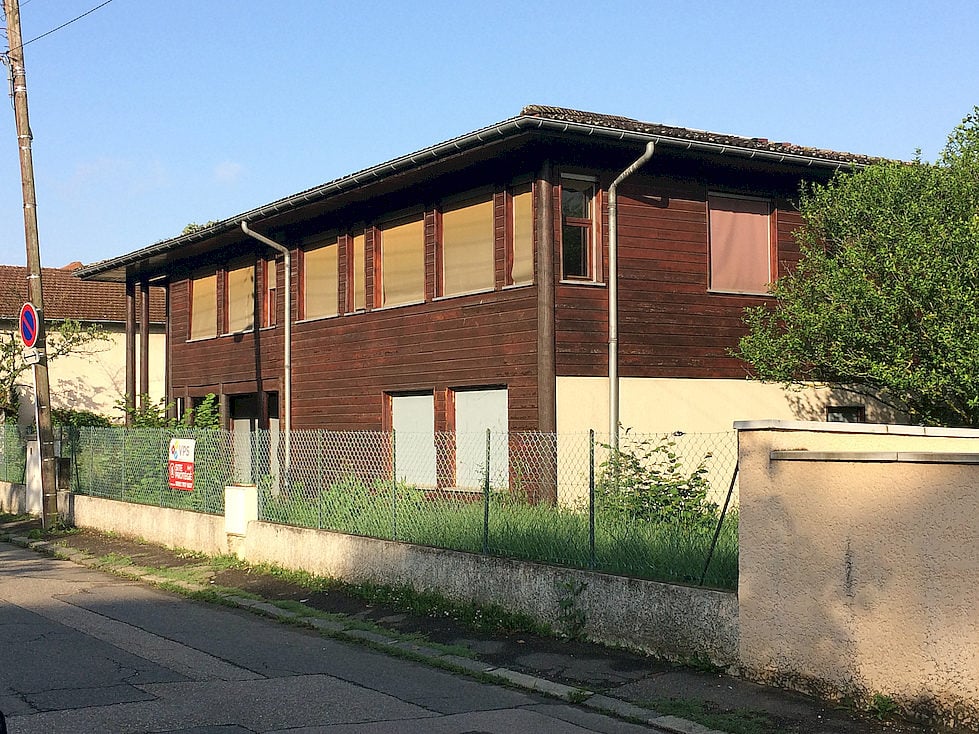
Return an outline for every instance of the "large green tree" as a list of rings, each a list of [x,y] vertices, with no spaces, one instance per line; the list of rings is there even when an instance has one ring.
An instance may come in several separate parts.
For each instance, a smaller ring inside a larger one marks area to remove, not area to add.
[[[854,172],[838,174],[829,184],[809,186],[802,192],[800,208],[804,224],[797,234],[803,255],[797,269],[773,285],[774,305],[746,310],[749,333],[740,341],[740,356],[752,366],[758,378],[790,384],[821,383],[867,393],[908,414],[914,422],[930,425],[979,426],[979,106],[953,132],[937,162],[881,162]]]

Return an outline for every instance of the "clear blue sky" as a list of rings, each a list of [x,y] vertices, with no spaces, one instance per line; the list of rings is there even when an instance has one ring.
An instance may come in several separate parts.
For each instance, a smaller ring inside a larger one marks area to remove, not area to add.
[[[50,267],[114,257],[177,234],[187,223],[221,219],[371,165],[516,115],[527,103],[563,106],[657,122],[887,157],[934,159],[950,131],[979,101],[979,3],[972,0],[927,3],[904,1],[660,2],[656,0],[593,2],[535,0],[393,2],[309,0],[115,0],[92,14],[25,47],[43,265]],[[12,108],[8,102],[0,116],[0,263],[24,264],[25,254],[19,169]],[[22,0],[23,36],[28,41],[97,6],[102,0]]]

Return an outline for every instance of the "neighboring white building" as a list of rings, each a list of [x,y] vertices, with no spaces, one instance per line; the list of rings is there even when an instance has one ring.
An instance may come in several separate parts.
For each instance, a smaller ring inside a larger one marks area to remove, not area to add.
[[[125,328],[126,314],[126,293],[125,284],[79,280],[72,273],[81,263],[72,263],[62,268],[43,268],[42,275],[45,320],[50,324],[70,318],[84,325],[100,324],[108,336],[107,340],[95,342],[69,355],[53,360],[49,366],[51,407],[92,411],[120,421],[124,415],[118,407],[126,392],[125,366],[126,362]],[[138,393],[148,393],[156,402],[165,395],[165,294],[162,288],[152,288],[150,294],[148,386],[139,386]],[[0,265],[0,335],[17,334],[20,309],[27,298],[27,274],[25,266]],[[21,409],[20,423],[33,423],[33,380],[29,369],[18,380]],[[135,356],[139,375],[138,359],[141,353],[138,330]],[[142,312],[137,301],[137,314]]]

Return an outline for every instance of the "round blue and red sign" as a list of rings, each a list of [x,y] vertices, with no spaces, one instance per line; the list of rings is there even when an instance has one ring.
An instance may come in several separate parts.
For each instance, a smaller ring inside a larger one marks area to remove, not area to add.
[[[20,335],[25,347],[31,348],[35,345],[38,334],[38,317],[35,307],[29,301],[22,306],[19,319],[19,329]]]

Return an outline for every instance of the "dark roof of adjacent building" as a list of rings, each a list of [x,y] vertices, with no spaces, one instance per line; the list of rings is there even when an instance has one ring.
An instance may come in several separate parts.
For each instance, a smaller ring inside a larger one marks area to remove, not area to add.
[[[643,144],[652,142],[670,149],[709,155],[732,156],[800,167],[809,167],[831,171],[861,167],[879,160],[868,156],[796,145],[759,138],[737,136],[644,122],[628,118],[557,107],[533,105],[524,108],[519,115],[429,147],[348,175],[169,239],[163,240],[126,254],[84,266],[78,270],[78,277],[121,280],[134,274],[152,274],[178,250],[190,255],[222,238],[226,240],[236,235],[241,223],[266,223],[293,216],[306,207],[317,206],[334,197],[383,182],[395,176],[424,168],[462,154],[533,133],[608,141]]]
[[[126,321],[126,296],[124,284],[112,282],[84,281],[75,276],[74,272],[82,263],[75,262],[60,268],[42,268],[42,281],[45,318],[58,321],[69,318],[77,321],[105,323]],[[0,319],[16,320],[24,303],[28,300],[27,268],[22,266],[0,265]],[[165,320],[165,292],[160,288],[150,288],[150,322],[162,324]],[[141,296],[137,291],[137,319]]]

